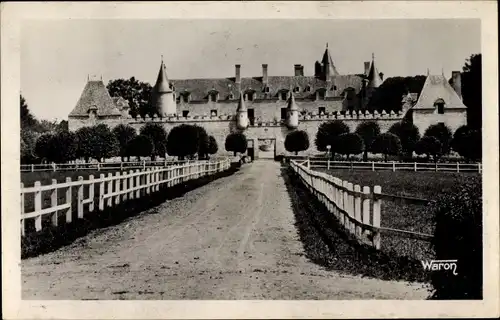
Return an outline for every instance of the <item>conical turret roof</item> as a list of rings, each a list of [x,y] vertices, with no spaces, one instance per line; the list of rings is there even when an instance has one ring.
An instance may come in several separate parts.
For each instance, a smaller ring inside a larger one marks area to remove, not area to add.
[[[236,111],[239,112],[245,112],[247,111],[244,100],[243,95],[240,91],[240,96],[238,106]]]
[[[329,71],[330,76],[334,76],[339,75],[338,71],[337,71],[330,54],[328,47],[328,43],[327,42],[326,47],[322,60],[323,65],[327,68],[328,68],[330,72]]]
[[[296,103],[295,104],[295,100],[294,96],[293,91],[290,91],[290,99],[289,97],[288,102],[287,109],[291,111],[298,111],[299,109]]]
[[[162,59],[160,68],[155,86],[155,91],[160,93],[171,92],[173,91],[170,89],[168,79],[166,73],[166,67],[163,62],[163,59]]]
[[[375,65],[374,54],[372,54],[372,60],[370,68],[367,76],[368,80],[368,87],[376,88],[380,86],[381,85],[383,81],[380,76],[379,72]]]

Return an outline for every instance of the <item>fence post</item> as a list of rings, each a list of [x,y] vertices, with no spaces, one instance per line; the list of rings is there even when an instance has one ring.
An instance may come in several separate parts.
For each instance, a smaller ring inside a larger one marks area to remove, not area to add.
[[[120,171],[123,171],[123,162],[120,162]]]
[[[24,185],[22,182],[20,185],[21,194],[20,192],[21,198],[21,227],[21,236],[24,236],[25,234],[25,221],[24,217],[25,209],[25,195],[23,191],[24,187]]]
[[[150,179],[151,179],[149,167],[146,171],[146,193],[149,194],[151,189],[150,188]]]
[[[128,197],[129,199],[133,199],[134,198],[134,194],[133,190],[134,186],[133,182],[134,182],[133,174],[133,170],[129,170],[128,183],[129,193]]]
[[[478,172],[481,173],[482,171],[482,164],[480,163],[478,163]]]
[[[147,161],[143,160],[143,170],[147,169],[146,168],[146,162]]]
[[[79,185],[78,183],[77,198],[77,215],[79,219],[83,218],[83,178],[84,177],[80,176],[78,178]]]
[[[435,170],[437,173],[438,170],[438,166],[436,161],[435,163]]]
[[[101,168],[100,167],[100,162],[98,162],[97,165],[97,169],[99,172]]]
[[[372,171],[375,171],[375,165],[373,160],[372,163]]]
[[[122,195],[123,201],[126,201],[128,198],[128,177],[126,172],[122,172],[122,190],[125,192]]]
[[[117,193],[115,197],[115,201],[114,201],[117,206],[120,202],[121,195],[119,193],[121,189],[121,172],[116,172],[115,177],[115,193]]]
[[[330,167],[330,160],[328,157],[327,162],[327,168],[329,171]]]
[[[347,229],[348,220],[345,215],[347,214],[345,213],[348,207],[347,200],[347,193],[345,189],[347,188],[347,183],[349,182],[341,180],[343,181],[342,182],[341,186],[342,186],[341,192],[342,196],[342,200],[341,201],[342,205],[341,209],[343,209],[343,212],[341,212],[341,222],[345,229],[346,227]]]
[[[104,203],[105,187],[105,183],[103,180],[105,177],[105,175],[101,173],[100,176],[99,191],[99,210],[102,211],[104,210]]]
[[[353,163],[354,162],[350,161],[350,170],[353,171]]]
[[[56,179],[52,179],[52,182],[53,188],[51,191],[51,207],[55,207],[59,204],[56,203],[58,202],[57,197],[57,181]],[[52,215],[51,219],[53,227],[58,225],[58,213],[56,210]]]
[[[394,173],[396,171],[395,162],[395,161],[392,162],[393,166],[392,167]]]
[[[72,190],[71,186],[68,186],[66,192],[66,196],[65,203],[70,205],[66,212],[66,223],[71,223],[72,221]],[[72,181],[71,177],[67,177],[66,179],[66,183],[71,183]]]
[[[354,204],[354,217],[356,221],[355,229],[355,233],[357,237],[361,237],[361,228],[358,223],[362,221],[361,218],[361,197],[359,193],[361,192],[361,188],[360,185],[355,185],[354,188],[355,193]]]
[[[459,162],[457,162],[456,169],[457,169],[457,173],[461,172],[460,171],[459,164]]]
[[[53,172],[56,172],[56,165],[53,161],[52,165],[53,169]]]
[[[417,164],[418,163],[414,162],[414,171],[417,172]]]
[[[40,181],[35,181],[34,186],[36,191],[34,192],[35,198],[34,197],[35,205],[35,212],[41,211],[42,207],[42,191],[39,190],[41,186],[41,185]],[[42,215],[37,215],[35,219],[35,227],[36,231],[41,231],[42,227]]]
[[[366,186],[364,186],[362,191],[364,195],[362,205],[362,223],[368,225],[370,225],[370,200],[368,197],[370,194],[370,187]],[[364,231],[363,229],[362,232]]]
[[[140,189],[141,183],[141,178],[140,171],[141,170],[137,169],[135,171],[136,175],[137,173],[136,177],[135,188],[138,188],[136,189],[135,198],[138,199],[139,199],[141,195],[141,187]]]
[[[31,172],[34,172],[34,164],[31,164]]]
[[[348,210],[347,210],[349,218],[348,222],[349,230],[350,233],[354,234],[355,230],[354,231],[355,225],[350,218],[354,218],[354,197],[352,193],[354,189],[353,188],[353,183],[349,182],[348,182],[347,186],[348,192],[347,191],[348,201]]]
[[[89,208],[89,212],[93,212],[94,210],[94,202],[95,194],[94,196],[95,190],[94,175],[89,175],[89,178],[88,178],[90,182],[89,187],[89,198],[90,200],[88,210]]]
[[[373,213],[373,225],[375,228],[379,228],[380,226],[381,205],[381,201],[379,196],[381,192],[381,186],[375,186],[374,188],[374,192]],[[373,237],[373,244],[376,249],[380,249],[380,230],[376,229],[374,232]]]
[[[113,203],[111,195],[110,197],[109,195],[112,194],[113,184],[112,176],[113,176],[111,172],[109,172],[108,175],[109,180],[107,186],[107,192],[108,196],[109,196],[107,200],[107,205],[108,207],[112,207]]]

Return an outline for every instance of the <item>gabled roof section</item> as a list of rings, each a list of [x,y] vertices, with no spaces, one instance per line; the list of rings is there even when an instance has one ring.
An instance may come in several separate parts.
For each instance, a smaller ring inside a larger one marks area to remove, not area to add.
[[[436,107],[434,105],[438,99],[442,99],[445,103],[445,108],[461,108],[465,109],[466,107],[458,95],[448,82],[444,75],[428,75],[425,82],[419,97],[413,109],[433,109]]]
[[[117,116],[121,115],[112,98],[106,88],[102,80],[92,80],[87,82],[79,99],[74,109],[70,112],[69,116],[87,116],[91,107],[97,107],[97,116]]]
[[[380,76],[380,74],[378,70],[375,65],[374,53],[373,55],[372,53],[372,60],[368,74],[367,78],[368,80],[368,87],[374,88],[378,88],[381,85],[383,81]]]
[[[290,99],[289,97],[287,106],[288,110],[294,111],[298,111],[299,109],[295,101],[294,94],[292,90],[290,93]]]
[[[162,60],[156,83],[154,87],[154,91],[156,92],[163,93],[172,92],[171,88],[170,88],[166,72],[166,67],[163,62],[163,60]]]
[[[245,105],[244,98],[242,92],[240,92],[240,96],[238,106],[236,111],[239,112],[246,112],[247,110]]]
[[[337,71],[330,54],[328,47],[328,42],[326,46],[326,47],[322,60],[323,65],[327,68],[329,68],[330,73],[329,71],[330,76],[335,76],[339,75],[338,71]]]

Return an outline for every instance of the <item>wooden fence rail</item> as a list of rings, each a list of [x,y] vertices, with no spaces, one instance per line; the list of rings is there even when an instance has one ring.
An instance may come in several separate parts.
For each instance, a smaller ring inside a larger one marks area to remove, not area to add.
[[[144,169],[148,167],[156,167],[161,166],[166,167],[172,165],[176,165],[196,162],[199,160],[172,160],[150,161],[142,160],[144,161],[115,162],[74,163],[68,163],[58,164],[54,163],[46,164],[23,164],[20,166],[21,172],[28,172],[65,171],[88,170],[95,170],[100,171],[115,170],[140,169]],[[221,159],[213,159],[217,161]]]
[[[429,200],[416,198],[383,194],[381,186],[375,186],[371,188],[367,186],[354,185],[351,182],[345,181],[322,172],[318,172],[311,169],[309,161],[300,161],[291,160],[290,165],[292,169],[300,178],[303,183],[316,198],[325,205],[329,212],[333,213],[346,231],[352,234],[361,242],[367,243],[373,246],[377,249],[380,249],[380,245],[381,233],[397,235],[402,237],[418,239],[426,241],[430,241],[433,237],[432,235],[403,230],[381,227],[381,205],[383,200],[388,201],[395,201],[413,204],[426,205]]]
[[[362,162],[334,161],[327,159],[310,158],[306,160],[294,160],[290,159],[290,161],[309,161],[311,168],[332,169],[366,170],[375,171],[410,171],[419,172],[424,171],[447,172],[482,172],[482,167],[481,163],[440,163],[398,162],[380,162],[376,161],[368,162]]]
[[[76,216],[81,220],[84,216],[84,207],[86,206],[89,213],[94,212],[96,204],[101,211],[108,207],[112,207],[130,199],[138,199],[145,195],[159,191],[161,185],[171,187],[187,181],[218,173],[229,169],[231,165],[230,158],[216,161],[199,161],[165,167],[156,167],[131,170],[127,172],[121,172],[102,174],[97,179],[91,174],[86,181],[80,176],[77,181],[72,181],[69,176],[64,183],[58,183],[54,178],[51,184],[41,185],[40,181],[35,182],[33,187],[25,187],[21,182],[21,233],[23,237],[26,232],[26,220],[34,219],[35,228],[37,232],[42,230],[44,217],[50,215],[52,225],[57,226],[59,222],[59,213],[64,213],[66,223],[71,223],[73,219],[73,210],[76,206]],[[31,200],[32,208],[27,205],[27,200]],[[72,192],[76,188],[76,198]]]

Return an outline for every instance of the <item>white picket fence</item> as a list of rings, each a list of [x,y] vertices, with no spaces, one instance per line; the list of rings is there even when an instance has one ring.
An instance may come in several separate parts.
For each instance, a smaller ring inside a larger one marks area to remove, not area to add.
[[[299,177],[302,182],[315,197],[326,206],[327,210],[335,216],[346,231],[355,236],[360,242],[367,243],[380,250],[381,233],[391,233],[400,236],[428,241],[432,239],[432,235],[410,231],[381,227],[381,208],[382,200],[415,204],[425,205],[430,201],[423,199],[383,194],[381,186],[375,186],[371,188],[367,186],[354,185],[350,182],[341,180],[326,173],[312,170],[310,166],[310,161],[300,161],[290,160],[290,166]]]
[[[440,163],[396,162],[379,162],[375,161],[371,162],[362,162],[334,161],[327,159],[309,158],[311,168],[334,169],[364,170],[377,171],[409,171],[420,172],[424,171],[445,172],[475,172],[482,173],[482,167],[481,163]]]
[[[77,181],[73,181],[68,176],[65,183],[59,183],[54,179],[50,185],[41,185],[40,181],[35,182],[34,187],[25,187],[21,182],[21,233],[24,237],[26,230],[26,219],[35,219],[35,228],[37,232],[42,230],[42,220],[44,216],[51,215],[51,222],[53,226],[57,226],[59,222],[59,213],[64,213],[66,223],[71,223],[73,218],[73,207],[76,206],[77,218],[83,218],[85,212],[92,213],[95,209],[96,204],[101,211],[130,199],[138,199],[146,195],[159,191],[160,186],[171,187],[192,180],[222,172],[230,168],[231,164],[230,159],[226,158],[218,161],[200,161],[170,166],[166,168],[158,167],[132,170],[125,172],[108,173],[107,177],[102,173],[98,179],[91,175],[86,181],[80,176]],[[34,211],[25,212],[25,202],[27,194],[34,194]],[[43,209],[43,192],[50,193],[50,204]],[[62,204],[58,199],[58,192],[62,188],[65,195]],[[72,195],[72,188],[76,188],[77,195],[75,200]],[[88,195],[84,198],[84,188]],[[87,211],[83,209],[87,205]]]
[[[44,172],[53,171],[51,172],[62,171],[94,170],[99,171],[115,170],[140,169],[144,169],[148,167],[153,167],[162,166],[166,167],[170,165],[175,165],[187,163],[194,163],[199,160],[170,160],[152,161],[144,160],[142,161],[136,161],[122,162],[118,161],[114,162],[101,162],[79,163],[64,163],[58,164],[54,163],[44,164],[22,164],[20,167],[21,172]]]

